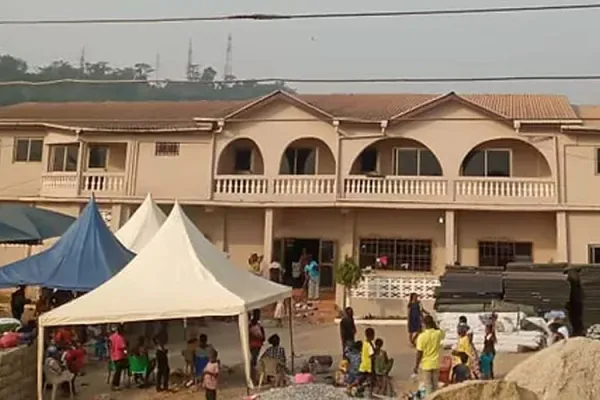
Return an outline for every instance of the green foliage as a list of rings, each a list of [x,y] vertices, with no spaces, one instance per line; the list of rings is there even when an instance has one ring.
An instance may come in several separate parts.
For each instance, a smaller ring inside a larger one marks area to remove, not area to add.
[[[346,256],[345,257],[344,261],[338,264],[336,270],[336,282],[341,285],[348,289],[356,287],[362,279],[362,270],[352,257]]]
[[[149,82],[124,84],[98,83],[91,84],[79,83],[64,83],[52,85],[32,86],[15,85],[11,86],[2,86],[0,92],[0,106],[29,101],[38,102],[99,101],[146,101],[157,100],[174,101],[197,100],[243,100],[263,96],[277,90],[293,91],[283,82],[264,84],[251,81],[216,83],[218,73],[212,67],[206,66],[203,70],[196,69],[188,74],[188,82],[168,82],[159,85]],[[10,55],[0,55],[0,81],[46,81],[68,79],[97,80],[111,81],[120,80],[150,80],[154,70],[152,66],[140,62],[128,67],[117,68],[103,61],[75,66],[66,61],[59,60],[42,67],[32,68],[25,61]],[[222,80],[231,81],[234,77],[226,77]]]

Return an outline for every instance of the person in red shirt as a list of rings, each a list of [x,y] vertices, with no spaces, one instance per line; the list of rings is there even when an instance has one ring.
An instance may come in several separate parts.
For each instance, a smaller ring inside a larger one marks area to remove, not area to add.
[[[112,390],[119,390],[122,372],[128,368],[127,350],[127,345],[126,340],[123,334],[124,332],[124,327],[121,323],[109,338],[110,346],[110,358],[114,365],[115,370],[113,375],[112,384]]]

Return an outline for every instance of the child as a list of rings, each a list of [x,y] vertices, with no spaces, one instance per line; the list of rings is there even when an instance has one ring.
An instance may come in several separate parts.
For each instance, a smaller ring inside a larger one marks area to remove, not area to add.
[[[209,361],[205,368],[203,372],[202,379],[203,386],[205,390],[206,400],[217,400],[217,392],[219,372],[220,368],[219,366],[218,355],[217,351],[213,348],[211,348],[209,356]]]
[[[451,381],[453,383],[458,383],[463,382],[471,378],[471,371],[468,365],[469,360],[469,356],[463,352],[458,353],[458,358],[460,359],[461,363],[454,366],[452,370],[452,374]]]
[[[164,336],[157,336],[155,340],[156,340],[156,360],[157,364],[156,379],[156,392],[168,391],[170,370],[168,356],[168,349],[166,349],[166,341]]]
[[[308,384],[316,382],[314,377],[310,372],[310,368],[308,364],[309,363],[304,363],[301,369],[301,372],[296,374],[294,377],[294,384]]]
[[[485,328],[484,346],[483,351],[480,358],[480,370],[483,379],[494,379],[493,362],[496,354],[495,345],[497,340],[495,335],[494,328],[493,324],[488,324]]]
[[[198,346],[198,342],[197,338],[193,337],[187,341],[186,348],[182,351],[182,355],[184,359],[185,364],[184,369],[184,374],[189,374],[190,376],[194,376],[194,366],[196,354],[196,350]]]
[[[349,362],[345,355],[344,356],[344,357],[340,362],[338,366],[338,370],[336,371],[335,378],[335,385],[338,386],[344,386],[346,382],[346,377],[348,373],[349,369]]]

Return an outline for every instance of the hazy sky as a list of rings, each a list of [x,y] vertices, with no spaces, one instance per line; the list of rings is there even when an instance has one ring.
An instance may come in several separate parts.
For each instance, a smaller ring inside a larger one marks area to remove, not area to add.
[[[59,58],[77,63],[82,46],[89,61],[106,60],[115,65],[129,65],[141,61],[153,64],[158,52],[161,59],[160,78],[183,78],[189,37],[193,39],[195,63],[210,65],[222,73],[228,32],[233,35],[233,69],[236,76],[244,78],[271,77],[331,78],[374,77],[416,77],[571,74],[600,74],[600,53],[596,42],[600,34],[600,10],[483,15],[263,22],[210,22],[139,25],[17,26],[0,26],[0,53],[10,53],[38,66]],[[0,19],[117,18],[195,16],[258,12],[271,13],[343,11],[395,11],[399,10],[563,4],[578,4],[585,0],[529,0],[525,3],[517,0],[372,0],[168,0],[2,0],[0,4]],[[594,82],[541,82],[449,84],[328,84],[294,85],[303,92],[443,92],[452,90],[462,92],[514,92],[565,93],[576,103],[600,103],[600,81]]]

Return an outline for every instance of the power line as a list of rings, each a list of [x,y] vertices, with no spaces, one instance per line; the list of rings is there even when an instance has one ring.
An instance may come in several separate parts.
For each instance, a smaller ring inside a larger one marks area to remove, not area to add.
[[[600,4],[588,4],[525,6],[482,8],[472,8],[425,10],[403,11],[359,12],[307,13],[285,14],[263,14],[259,13],[245,14],[237,14],[217,16],[189,17],[153,18],[75,19],[45,20],[0,20],[0,25],[65,25],[106,24],[145,24],[168,23],[203,22],[240,20],[259,21],[301,20],[318,19],[340,19],[363,18],[390,18],[424,16],[448,16],[482,14],[500,14],[532,12],[572,11],[583,10],[600,9]]]
[[[153,79],[143,80],[113,80],[107,79],[103,80],[85,79],[64,79],[40,81],[27,81],[23,80],[11,81],[0,81],[0,86],[47,86],[67,83],[84,84],[151,84],[155,83],[166,84],[172,83],[177,84],[182,83],[204,85],[244,83],[248,84],[253,83],[330,83],[410,83],[448,83],[471,82],[505,82],[528,81],[589,81],[600,80],[600,75],[512,75],[508,76],[453,77],[414,78],[406,77],[368,78],[305,78],[283,77],[273,77],[250,79],[216,80],[212,81],[197,81],[191,82],[187,80],[157,80]]]

